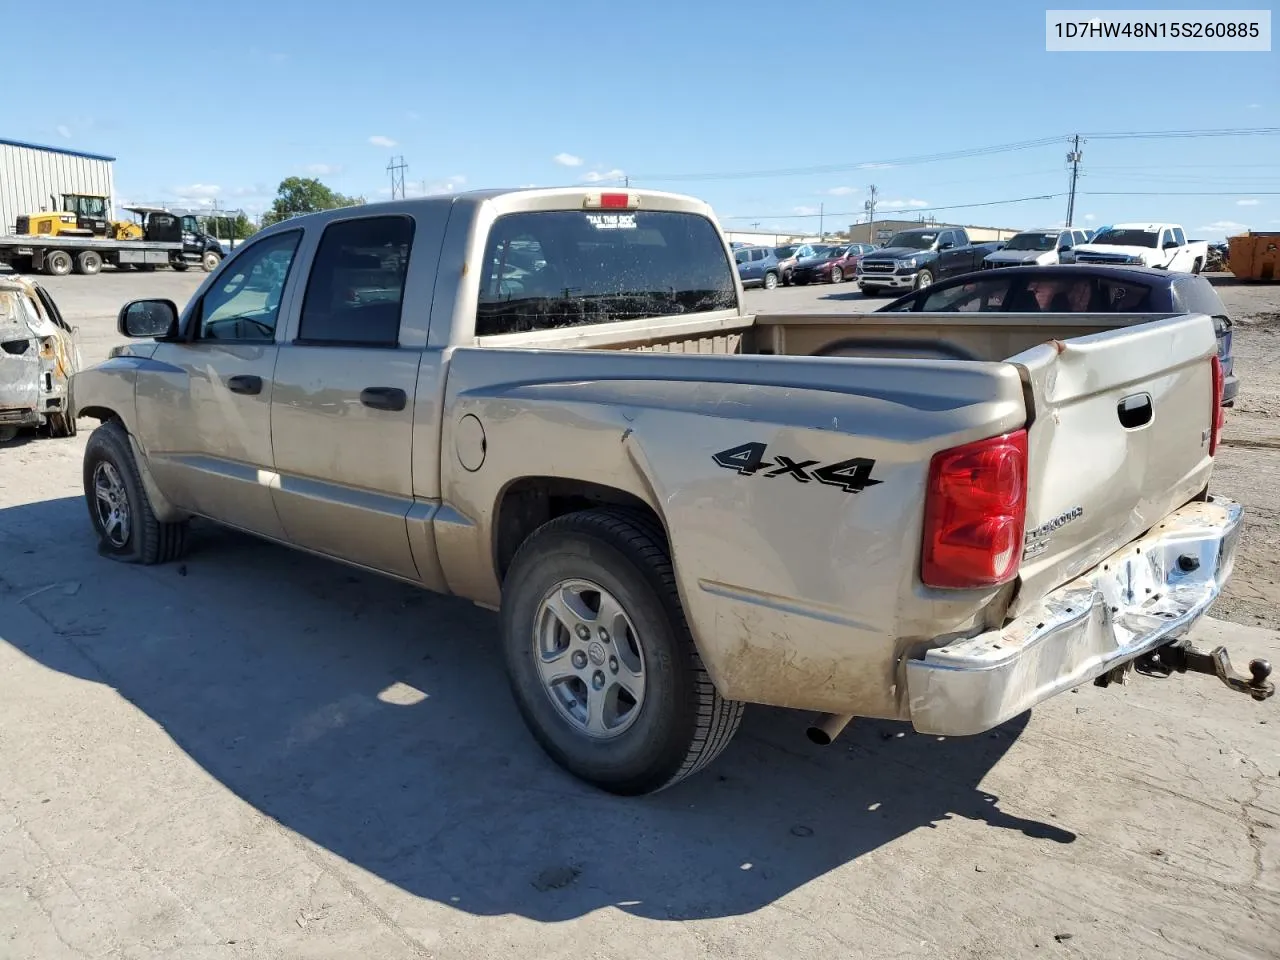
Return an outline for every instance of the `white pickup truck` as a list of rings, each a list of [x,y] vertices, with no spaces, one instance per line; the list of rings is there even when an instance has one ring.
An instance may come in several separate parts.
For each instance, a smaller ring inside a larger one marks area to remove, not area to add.
[[[1103,228],[1090,242],[1077,245],[1064,262],[1085,263],[1149,267],[1177,272],[1199,274],[1208,261],[1208,241],[1188,241],[1181,225],[1165,223],[1124,223]]]

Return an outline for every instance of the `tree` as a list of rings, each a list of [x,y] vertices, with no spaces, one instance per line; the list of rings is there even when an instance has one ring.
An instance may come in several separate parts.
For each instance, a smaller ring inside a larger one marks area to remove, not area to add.
[[[233,217],[227,216],[210,217],[206,218],[206,228],[217,237],[238,240],[247,239],[258,229],[249,218],[242,212]]]
[[[317,179],[292,176],[282,180],[271,208],[262,216],[262,225],[266,226],[296,216],[325,210],[363,204],[367,201],[362,197],[348,197],[334,191]]]

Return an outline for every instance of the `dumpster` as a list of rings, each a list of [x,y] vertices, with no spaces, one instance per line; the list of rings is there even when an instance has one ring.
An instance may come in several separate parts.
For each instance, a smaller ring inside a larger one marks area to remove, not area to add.
[[[1267,281],[1274,282],[1280,279],[1280,231],[1251,232],[1229,238],[1229,268],[1236,277],[1242,280]]]

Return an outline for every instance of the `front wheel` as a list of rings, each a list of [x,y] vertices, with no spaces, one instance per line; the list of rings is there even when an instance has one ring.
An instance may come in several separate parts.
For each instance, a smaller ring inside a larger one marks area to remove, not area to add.
[[[843,270],[839,267],[833,267],[830,278],[831,283],[836,284],[842,283],[844,280]]]
[[[210,251],[203,254],[201,262],[205,272],[212,272],[217,268],[221,261],[221,256],[215,252]]]
[[[778,276],[774,273],[770,272],[765,274],[763,284],[765,289],[772,290],[778,286]]]
[[[542,526],[521,545],[504,580],[502,606],[502,636],[509,681],[520,712],[536,740],[556,762],[579,778],[614,794],[635,795],[659,791],[704,768],[725,748],[740,725],[744,704],[721,698],[699,657],[683,614],[665,537],[655,521],[635,512],[602,507],[565,515]]]
[[[118,420],[104,423],[93,431],[86,445],[83,468],[83,486],[90,517],[99,539],[99,553],[121,561],[150,565],[168,562],[179,558],[186,550],[187,521],[165,523],[158,520],[146,496],[126,431]]]
[[[933,274],[928,270],[920,270],[917,274],[913,289],[918,290],[928,287],[933,284]]]

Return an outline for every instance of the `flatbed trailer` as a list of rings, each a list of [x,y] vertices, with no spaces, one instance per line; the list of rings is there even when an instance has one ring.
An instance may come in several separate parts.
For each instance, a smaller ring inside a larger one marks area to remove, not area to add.
[[[208,273],[216,268],[221,259],[221,251],[209,248],[197,249],[180,241],[126,240],[74,236],[0,235],[0,263],[6,263],[20,273],[42,273],[60,277],[73,272],[90,275],[98,273],[105,263],[120,269],[133,268],[147,270],[166,265],[180,271],[199,265]]]

